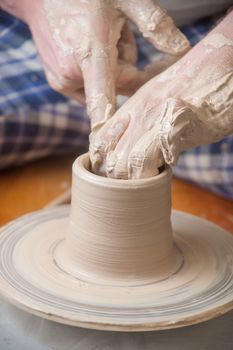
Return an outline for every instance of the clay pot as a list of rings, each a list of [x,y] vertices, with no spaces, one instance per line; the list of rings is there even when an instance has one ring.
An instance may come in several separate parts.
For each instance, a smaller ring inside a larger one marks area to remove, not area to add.
[[[39,211],[19,218],[2,229],[0,236],[0,293],[16,305],[33,314],[55,321],[76,326],[106,330],[129,331],[156,330],[185,326],[204,321],[222,314],[233,308],[233,240],[231,235],[205,220],[183,213],[174,211],[172,215],[174,238],[171,227],[170,219],[171,203],[170,199],[171,171],[168,167],[159,175],[153,178],[132,181],[126,180],[114,180],[96,176],[89,171],[90,165],[88,155],[83,155],[74,163],[71,214],[68,206]]]
[[[181,257],[174,245],[170,219],[171,211],[171,183],[172,173],[169,166],[157,177],[137,180],[123,180],[106,178],[93,174],[90,170],[90,162],[88,153],[79,157],[73,164],[72,196],[70,220],[65,243],[59,254],[56,258],[57,262],[62,269],[74,276],[85,281],[91,281],[100,284],[120,284],[135,285],[152,282],[166,278],[176,271],[181,263]]]

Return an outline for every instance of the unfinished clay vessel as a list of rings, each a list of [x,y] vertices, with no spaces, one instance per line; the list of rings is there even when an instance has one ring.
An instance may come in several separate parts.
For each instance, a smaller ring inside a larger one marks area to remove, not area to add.
[[[161,174],[156,177],[138,180],[120,180],[101,177],[89,172],[90,164],[88,155],[83,155],[74,162],[73,169],[72,198],[71,206],[70,221],[65,241],[57,251],[56,260],[59,266],[72,275],[85,281],[96,282],[103,284],[115,284],[134,285],[158,281],[168,277],[176,272],[182,264],[182,255],[174,244],[171,225],[171,182],[172,174],[170,168],[166,168]]]
[[[166,329],[194,324],[221,315],[233,308],[233,236],[207,221],[184,213],[173,211],[171,216],[171,169],[165,168],[157,177],[138,180],[115,180],[101,177],[90,173],[89,155],[83,155],[76,160],[73,167],[72,202],[69,206],[40,211],[24,216],[2,228],[0,235],[0,291],[10,302],[33,314],[62,323],[96,329],[131,331]]]

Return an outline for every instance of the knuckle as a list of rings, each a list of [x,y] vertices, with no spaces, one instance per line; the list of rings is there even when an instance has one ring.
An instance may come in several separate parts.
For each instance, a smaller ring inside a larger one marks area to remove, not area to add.
[[[70,78],[71,74],[71,69],[69,64],[68,61],[66,65],[61,63],[59,64],[58,71],[59,75],[61,78],[61,79],[65,80]]]
[[[67,90],[69,90],[67,86],[67,82],[61,77],[54,77],[48,76],[48,80],[50,87],[56,91],[63,93],[67,92]]]

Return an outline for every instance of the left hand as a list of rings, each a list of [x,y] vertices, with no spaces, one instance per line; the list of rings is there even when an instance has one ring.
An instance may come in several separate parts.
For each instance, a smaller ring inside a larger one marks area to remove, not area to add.
[[[100,127],[114,113],[116,93],[131,94],[141,85],[163,68],[163,64],[151,66],[143,71],[138,70],[135,65],[136,59],[135,39],[127,24],[127,19],[131,19],[138,27],[142,34],[157,48],[161,51],[175,56],[167,60],[168,65],[175,61],[177,56],[184,54],[189,48],[189,44],[186,38],[175,25],[171,18],[158,6],[154,0],[71,0],[64,1],[56,0],[0,0],[0,6],[24,20],[29,26],[43,62],[48,81],[52,88],[62,93],[87,104],[87,109],[91,122],[92,130]]]

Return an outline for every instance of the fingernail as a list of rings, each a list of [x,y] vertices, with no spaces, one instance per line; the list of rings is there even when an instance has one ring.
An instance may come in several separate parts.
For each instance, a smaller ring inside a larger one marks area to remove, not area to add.
[[[190,47],[190,44],[186,37],[177,29],[177,34],[172,38],[171,45],[174,50],[177,54],[185,53]]]

